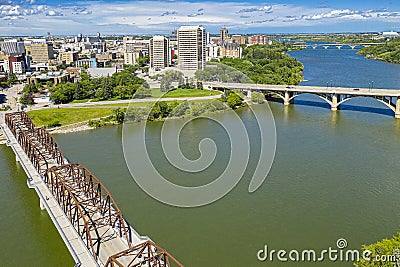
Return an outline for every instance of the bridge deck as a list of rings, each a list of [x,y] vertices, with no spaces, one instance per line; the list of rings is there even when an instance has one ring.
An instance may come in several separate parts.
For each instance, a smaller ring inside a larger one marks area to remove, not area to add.
[[[80,237],[72,225],[45,183],[36,169],[33,165],[16,139],[10,130],[5,124],[4,122],[1,122],[1,127],[8,141],[7,145],[12,148],[16,156],[16,160],[20,162],[28,177],[28,186],[37,192],[41,205],[44,206],[71,254],[76,263],[80,263],[84,266],[92,267],[99,266],[95,261]]]
[[[322,93],[326,94],[327,93],[334,94],[332,93],[348,95],[365,96],[388,96],[395,97],[400,96],[400,90],[394,89],[360,88],[335,87],[325,86],[296,86],[278,85],[256,84],[232,83],[221,83],[213,82],[209,85],[216,88],[239,89],[251,90],[270,91],[279,91],[283,92],[285,91],[292,92],[311,93],[315,94]]]

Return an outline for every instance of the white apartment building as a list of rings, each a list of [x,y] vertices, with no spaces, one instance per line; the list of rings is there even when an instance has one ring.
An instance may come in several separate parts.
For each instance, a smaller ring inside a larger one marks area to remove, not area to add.
[[[154,36],[150,41],[150,68],[158,70],[167,68],[170,64],[169,42],[169,41],[166,37],[162,36]]]
[[[195,71],[204,69],[206,61],[206,33],[204,28],[200,26],[181,26],[178,30],[178,68],[189,75],[193,75]]]

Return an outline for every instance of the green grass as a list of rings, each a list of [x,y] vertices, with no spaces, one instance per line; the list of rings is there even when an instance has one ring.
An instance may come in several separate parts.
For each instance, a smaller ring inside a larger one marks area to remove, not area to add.
[[[41,127],[55,124],[66,125],[86,121],[88,120],[112,115],[114,108],[110,107],[97,107],[95,108],[68,108],[52,109],[48,109],[29,111],[28,114],[32,119],[34,123],[37,127]]]
[[[208,90],[188,89],[182,89],[178,88],[171,91],[164,95],[162,94],[165,94],[159,90],[161,89],[155,88],[157,89],[152,89],[152,97],[155,98],[159,98],[161,97],[166,98],[170,98],[191,97],[201,97],[213,95],[217,95],[221,94],[221,92],[212,90]]]
[[[69,103],[85,103],[89,101],[89,99],[83,99],[81,100],[74,100],[71,102]]]

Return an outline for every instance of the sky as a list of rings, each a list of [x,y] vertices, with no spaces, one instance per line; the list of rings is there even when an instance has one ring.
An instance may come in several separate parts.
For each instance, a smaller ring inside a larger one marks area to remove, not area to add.
[[[48,31],[53,35],[75,35],[79,33],[86,35],[94,35],[99,31],[102,35],[123,34],[137,35],[144,34],[169,34],[173,29],[183,25],[203,25],[210,33],[217,33],[222,26],[227,27],[230,33],[305,33],[354,32],[378,32],[394,30],[400,32],[400,0],[308,0],[242,1],[233,0],[229,1],[171,0],[167,1],[101,0],[97,1],[75,0],[66,1],[44,0],[0,0],[0,35],[4,36],[35,35],[46,35]]]

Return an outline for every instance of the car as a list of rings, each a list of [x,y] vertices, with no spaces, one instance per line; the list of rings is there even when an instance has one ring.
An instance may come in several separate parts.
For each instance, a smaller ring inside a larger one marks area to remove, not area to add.
[[[355,91],[359,91],[361,89],[357,88],[352,89]]]

